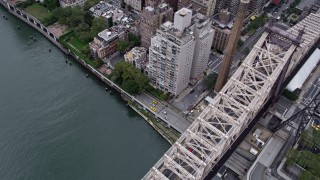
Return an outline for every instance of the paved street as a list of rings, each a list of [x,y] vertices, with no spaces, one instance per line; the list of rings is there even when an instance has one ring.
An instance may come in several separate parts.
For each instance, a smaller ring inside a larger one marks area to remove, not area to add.
[[[221,67],[220,67],[222,55],[217,53],[211,53],[209,57],[209,66],[208,68],[210,71],[211,72],[219,73]]]
[[[188,88],[185,92],[181,93],[179,98],[175,99],[171,104],[178,109],[184,113],[186,113],[200,101],[208,92],[204,90],[206,90],[207,89],[202,79],[200,83],[199,81],[195,86],[191,87]],[[217,73],[219,70],[221,62],[221,55],[211,53],[209,57],[208,68],[209,69],[211,69],[215,72]],[[209,73],[213,72],[210,70],[209,71]]]
[[[124,60],[124,53],[120,53],[114,56],[115,57],[110,58],[110,63],[112,67],[114,67],[116,63],[122,60]]]
[[[191,124],[191,122],[190,122],[184,118],[182,114],[177,112],[171,108],[168,108],[167,105],[160,102],[147,94],[143,93],[140,93],[142,94],[136,96],[137,99],[147,107],[148,107],[149,110],[154,112],[165,122],[173,128],[177,130],[178,132],[183,133]],[[153,105],[153,101],[155,100],[159,103]],[[150,108],[153,107],[157,109],[155,111]]]
[[[310,87],[309,88],[303,96],[301,103],[304,105],[306,105],[310,103],[311,101],[319,91],[320,89],[320,75],[317,75],[314,81],[310,83],[308,82]]]
[[[177,102],[172,102],[172,105],[176,107],[178,109],[184,113],[187,113],[194,105],[198,103],[199,100],[203,98],[203,95],[202,95],[205,91],[206,90],[206,86],[205,86],[203,81],[202,81],[191,90],[181,101]]]
[[[261,179],[261,180],[264,179],[264,175],[267,168],[265,166],[258,162],[254,168],[250,178],[248,179],[252,180]]]

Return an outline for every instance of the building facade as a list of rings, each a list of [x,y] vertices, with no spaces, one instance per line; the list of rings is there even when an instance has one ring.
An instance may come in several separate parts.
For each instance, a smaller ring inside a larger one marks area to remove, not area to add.
[[[214,9],[215,14],[220,12],[222,10],[227,9],[232,14],[236,14],[237,10],[239,6],[240,0],[217,0],[216,5],[215,11]],[[252,0],[249,2],[249,6],[246,14],[247,16],[253,13],[261,13],[261,12],[263,8],[264,3],[265,5],[265,1],[263,0]]]
[[[144,71],[148,62],[147,59],[147,52],[145,48],[143,47],[135,47],[132,49],[124,55],[124,60],[127,62],[129,62],[135,66],[135,67],[141,71]]]
[[[193,22],[194,20],[193,29],[193,35],[195,39],[195,44],[193,60],[191,71],[191,78],[195,78],[196,79],[200,78],[204,76],[204,72],[206,71],[210,53],[211,49],[212,42],[214,34],[214,30],[211,27],[212,22],[211,22],[210,18],[207,17],[199,13],[194,17]]]
[[[153,86],[159,89],[177,96],[189,86],[190,79],[202,77],[206,70],[209,58],[214,31],[211,27],[211,19],[199,13],[192,17],[192,11],[183,7],[182,9],[176,12],[174,16],[174,23],[168,22],[164,23],[157,31],[157,34],[151,40],[151,45],[149,49],[149,56],[148,75]]]
[[[144,48],[149,49],[151,41],[151,39],[156,33],[157,28],[159,28],[161,24],[167,21],[172,21],[173,19],[173,10],[168,4],[164,3],[158,4],[152,2],[154,1],[148,1],[148,6],[144,8],[143,12],[141,14],[141,20],[140,24],[141,30],[141,43]]]
[[[233,26],[234,15],[233,15],[229,12],[227,10],[223,10],[219,13],[214,15],[212,19],[212,26],[215,32],[214,35],[212,43],[212,48],[213,48],[220,52],[224,52],[225,49],[227,45],[231,32],[231,30]]]
[[[107,58],[109,56],[117,52],[117,48],[116,47],[119,39],[121,39],[126,40],[127,38],[126,28],[122,26],[115,26],[113,27],[105,30],[99,33],[97,37],[95,37],[93,41],[89,44],[91,55],[94,59],[100,58],[101,59]]]
[[[248,11],[250,14],[254,13],[258,13],[260,14],[262,12],[264,4],[265,4],[264,1],[265,0],[251,0],[249,3]]]
[[[63,8],[68,7],[83,6],[86,0],[59,0],[60,6]]]
[[[176,96],[188,87],[189,82],[190,78],[194,52],[195,43],[195,39],[193,36],[193,31],[189,28],[191,24],[192,11],[184,8],[175,13],[174,20],[175,23],[167,22],[161,25],[157,32],[156,36],[151,39],[151,45],[149,49],[149,62],[148,75],[150,79],[150,83],[155,87],[161,90],[169,93]]]
[[[126,4],[131,6],[134,10],[135,11],[138,13],[141,12],[141,11],[143,7],[143,0],[124,0],[124,1]]]
[[[216,7],[216,1],[218,0],[179,0],[178,5],[178,9],[185,8],[183,7],[188,8],[192,9],[192,10],[205,15],[208,16],[212,16]]]

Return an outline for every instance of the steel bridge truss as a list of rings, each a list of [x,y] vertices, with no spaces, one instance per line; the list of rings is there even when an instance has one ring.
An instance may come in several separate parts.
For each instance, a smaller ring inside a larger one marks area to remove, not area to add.
[[[244,61],[224,87],[200,115],[165,154],[145,176],[143,179],[152,179],[156,180],[169,179],[173,179],[194,180],[203,179],[216,164],[223,155],[256,115],[269,97],[272,88],[286,63],[296,49],[296,45],[292,44],[288,47],[288,41],[286,38],[275,36],[266,31],[261,37]],[[279,41],[283,40],[286,47],[273,43],[270,39],[275,38]]]

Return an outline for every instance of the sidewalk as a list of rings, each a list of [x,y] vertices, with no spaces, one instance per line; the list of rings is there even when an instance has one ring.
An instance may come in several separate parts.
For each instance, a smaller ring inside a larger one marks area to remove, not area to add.
[[[198,80],[197,84],[191,87],[187,87],[185,90],[180,93],[178,97],[174,99],[174,102],[179,102],[187,95],[195,88],[205,79],[203,78],[199,80]]]

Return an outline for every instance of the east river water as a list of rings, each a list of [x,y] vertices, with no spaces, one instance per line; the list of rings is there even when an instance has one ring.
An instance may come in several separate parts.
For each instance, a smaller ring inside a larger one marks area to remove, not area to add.
[[[70,58],[65,55],[38,32],[8,13],[4,8],[0,7],[0,154],[0,180],[107,180],[120,180],[141,179],[170,146],[163,138],[138,115],[132,110],[126,106],[119,96],[114,93],[112,95],[105,91],[106,86],[90,74],[86,79],[87,71]],[[35,37],[37,41],[33,42],[30,36]],[[3,19],[2,15],[8,16],[8,20]],[[72,62],[71,66],[64,62]]]

